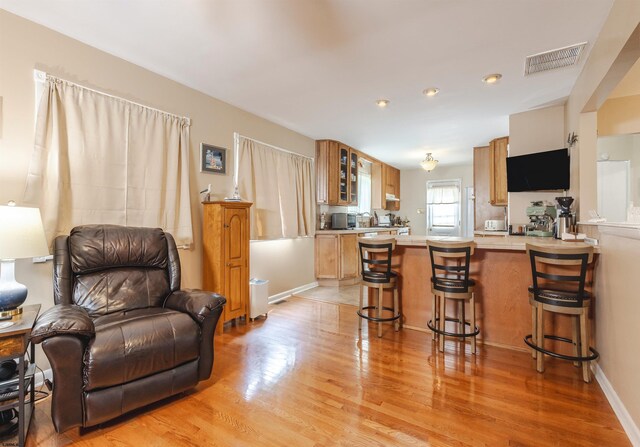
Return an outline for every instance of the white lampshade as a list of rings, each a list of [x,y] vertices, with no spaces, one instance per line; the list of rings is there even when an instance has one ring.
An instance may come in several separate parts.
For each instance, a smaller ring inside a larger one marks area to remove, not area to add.
[[[49,255],[49,250],[46,241],[45,234],[39,209],[34,208],[11,206],[0,206],[0,259],[13,259],[28,258]]]
[[[420,163],[422,168],[428,172],[432,170],[437,166],[438,162],[438,161],[433,158],[431,153],[427,153],[425,159]]]

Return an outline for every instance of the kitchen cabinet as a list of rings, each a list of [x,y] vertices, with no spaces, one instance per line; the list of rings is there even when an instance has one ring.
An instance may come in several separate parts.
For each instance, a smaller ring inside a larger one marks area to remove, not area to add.
[[[359,270],[358,265],[359,256],[358,251],[358,234],[342,234],[340,237],[340,268],[339,279],[342,280],[354,278],[358,277]]]
[[[508,206],[507,181],[506,161],[508,153],[508,137],[502,137],[491,140],[489,147],[489,159],[490,165],[489,169],[490,183],[490,203],[495,206]]]
[[[398,211],[400,207],[400,171],[393,167],[388,165],[384,165],[382,169],[386,172],[384,173],[385,185],[385,199],[386,205],[384,209],[392,211]],[[386,201],[386,194],[394,196],[397,200],[395,201]]]
[[[484,230],[484,225],[486,220],[503,220],[505,215],[505,210],[504,206],[494,206],[491,201],[490,192],[491,188],[490,185],[493,181],[491,173],[492,167],[490,146],[474,147],[473,164],[474,194],[474,214],[475,230]]]
[[[389,236],[393,236],[397,234],[397,230],[393,229],[388,230],[368,229],[363,228],[361,232],[332,233],[328,234],[317,232],[315,238],[315,273],[319,284],[325,286],[335,286],[356,284],[359,280],[360,276],[360,268],[358,238],[365,235],[364,231],[377,233],[378,235]]]
[[[316,144],[316,180],[317,202],[330,205],[353,206],[357,205],[358,193],[358,151],[337,141],[329,140],[318,140]]]
[[[400,201],[386,201],[387,194],[391,194],[398,199],[400,198],[400,171],[393,167],[378,161],[372,161],[371,176],[372,193],[371,200],[371,205],[372,209],[383,209],[391,211],[397,211],[400,207]]]
[[[249,243],[250,237],[249,218],[249,211],[252,204],[247,202],[233,202],[219,201],[217,202],[203,202],[203,209],[204,220],[203,227],[203,288],[224,296],[227,300],[222,317],[222,322],[218,326],[218,332],[221,332],[223,323],[239,317],[246,317],[248,313],[249,299]]]
[[[315,273],[317,279],[337,279],[339,274],[339,234],[321,234],[317,233],[315,237]]]

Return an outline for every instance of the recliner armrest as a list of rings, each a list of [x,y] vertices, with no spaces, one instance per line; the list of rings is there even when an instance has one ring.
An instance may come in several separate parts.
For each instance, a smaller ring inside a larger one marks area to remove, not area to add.
[[[85,309],[77,305],[59,304],[45,311],[35,322],[30,338],[33,343],[40,343],[46,339],[52,337],[59,335],[64,335],[75,336],[89,339],[95,335],[95,329],[93,321],[89,316]]]
[[[224,297],[215,293],[194,289],[185,289],[173,292],[165,301],[164,307],[189,314],[193,319],[199,323],[204,322],[208,316],[216,312],[220,313],[226,301]]]

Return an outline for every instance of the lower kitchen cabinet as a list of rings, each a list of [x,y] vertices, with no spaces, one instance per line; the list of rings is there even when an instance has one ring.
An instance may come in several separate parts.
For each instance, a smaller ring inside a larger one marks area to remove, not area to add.
[[[364,236],[364,233],[357,233],[350,231],[345,233],[339,233],[323,234],[320,232],[316,233],[315,240],[315,272],[319,285],[324,286],[337,286],[358,284],[360,273],[358,238]],[[376,231],[378,235],[394,235],[398,232],[394,230]]]

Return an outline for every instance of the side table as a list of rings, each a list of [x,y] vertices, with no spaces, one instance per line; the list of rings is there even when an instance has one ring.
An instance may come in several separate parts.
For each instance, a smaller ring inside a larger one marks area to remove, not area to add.
[[[25,440],[35,403],[34,379],[35,375],[35,351],[34,346],[30,341],[31,330],[38,315],[41,306],[38,304],[23,306],[23,313],[15,316],[10,321],[11,325],[0,330],[0,362],[9,359],[17,359],[18,363],[17,375],[7,380],[0,382],[0,394],[8,392],[7,398],[0,401],[0,410],[18,409],[18,446],[23,447],[25,444]],[[26,350],[29,349],[29,362],[25,361]],[[11,396],[17,392],[17,396]],[[25,400],[28,394],[29,400]]]

